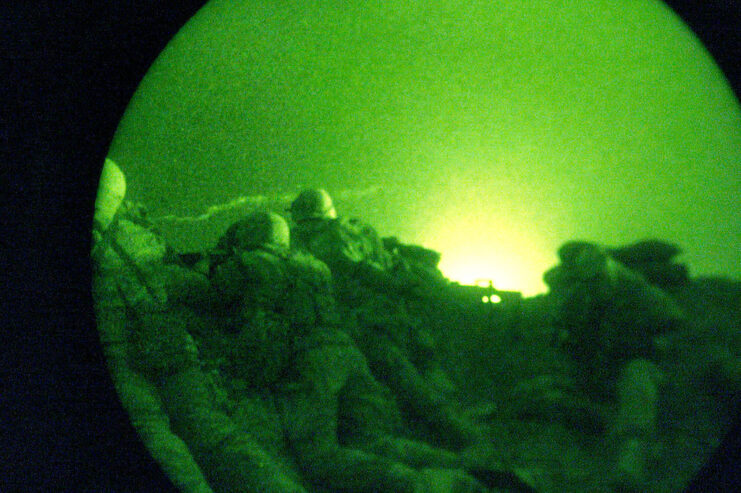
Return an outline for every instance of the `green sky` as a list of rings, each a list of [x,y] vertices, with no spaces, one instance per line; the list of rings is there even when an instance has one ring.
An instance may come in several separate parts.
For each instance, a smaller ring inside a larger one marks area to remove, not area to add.
[[[454,279],[492,278],[498,287],[533,293],[542,290],[541,273],[556,262],[555,249],[564,241],[580,237],[614,245],[653,236],[679,243],[693,274],[722,274],[741,277],[738,252],[741,234],[741,111],[725,79],[690,30],[662,3],[647,0],[535,1],[468,0],[357,2],[357,7],[338,0],[312,2],[212,0],[179,32],[151,68],[131,102],[109,152],[128,176],[130,197],[148,204],[152,215],[197,215],[214,205],[242,196],[290,197],[304,186],[323,186],[336,195],[340,214],[359,216],[386,234],[441,250],[443,271]],[[191,225],[189,230],[170,228],[171,241],[182,250],[194,250],[214,242],[223,225]]]

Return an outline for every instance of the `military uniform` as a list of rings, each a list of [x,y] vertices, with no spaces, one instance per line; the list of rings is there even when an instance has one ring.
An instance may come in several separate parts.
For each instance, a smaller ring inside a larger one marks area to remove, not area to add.
[[[95,305],[101,341],[114,384],[120,399],[140,437],[154,458],[179,490],[185,493],[214,493],[201,467],[194,457],[186,442],[173,430],[161,396],[160,388],[138,370],[132,360],[128,333],[130,325],[124,305],[110,280],[96,279],[94,290],[96,301]]]
[[[453,387],[437,364],[433,337],[407,312],[404,297],[424,296],[424,290],[433,289],[445,283],[444,277],[432,273],[428,262],[411,262],[397,252],[388,251],[374,229],[358,220],[333,217],[300,217],[292,230],[295,248],[308,251],[327,264],[332,272],[336,293],[350,333],[367,359],[374,375],[392,389],[410,424],[426,439],[431,439],[444,446],[458,449],[479,439],[480,433],[473,423],[468,422],[448,399]],[[392,246],[397,249],[405,246],[396,241]],[[428,378],[442,373],[442,378]]]
[[[617,408],[614,420],[609,424],[608,435],[617,452],[617,476],[623,487],[640,489],[645,477],[648,443],[654,435],[658,409],[658,396],[662,373],[652,361],[655,357],[654,336],[678,328],[683,324],[683,314],[677,305],[666,293],[648,283],[641,275],[631,271],[607,255],[603,249],[594,244],[583,242],[569,242],[559,249],[561,264],[547,273],[544,278],[551,289],[551,296],[556,300],[555,327],[565,334],[564,347],[577,363],[576,380],[589,396],[601,402],[614,402]]]
[[[610,398],[616,394],[616,377],[625,364],[636,358],[654,360],[656,356],[654,337],[671,330],[679,328],[683,322],[683,312],[668,294],[649,284],[640,275],[629,270],[608,256],[602,249],[592,244],[571,242],[563,246],[559,252],[562,259],[562,264],[546,273],[545,279],[551,288],[551,296],[556,298],[555,326],[568,334],[564,342],[564,346],[581,367],[590,370],[582,372],[582,383],[592,394],[601,398]]]
[[[247,377],[260,386],[267,386],[279,412],[290,447],[305,477],[317,488],[335,491],[373,491],[404,492],[421,491],[427,474],[416,470],[415,466],[446,468],[457,466],[459,461],[455,455],[415,441],[398,438],[402,424],[392,396],[371,374],[364,357],[350,337],[339,329],[329,269],[313,256],[300,252],[289,255],[284,248],[243,246],[238,240],[225,240],[222,246],[233,252],[233,256],[214,268],[213,280],[224,299],[235,299],[235,333],[250,333],[252,352],[242,353],[242,362],[234,367],[248,367],[258,374],[259,368],[249,365],[246,360],[254,358],[265,363],[276,355],[271,346],[281,347],[278,367],[269,373],[271,377]],[[474,479],[450,469],[460,484],[478,485]],[[260,356],[260,340],[271,357]]]
[[[136,427],[154,457],[181,490],[195,493],[253,491],[296,493],[304,491],[251,437],[239,429],[219,404],[218,390],[212,377],[204,372],[196,343],[190,332],[200,315],[188,305],[197,305],[211,297],[208,279],[177,265],[167,263],[169,249],[133,206],[124,207],[99,237],[94,251],[96,308],[101,337],[118,392]]]

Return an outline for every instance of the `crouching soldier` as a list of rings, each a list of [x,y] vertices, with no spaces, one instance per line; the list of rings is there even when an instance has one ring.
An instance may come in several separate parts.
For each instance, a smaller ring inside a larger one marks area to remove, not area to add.
[[[310,253],[330,267],[340,308],[346,318],[348,331],[366,358],[375,377],[391,388],[405,414],[406,422],[415,426],[419,435],[450,448],[461,449],[482,439],[484,434],[477,425],[466,418],[454,400],[450,398],[454,391],[452,384],[436,360],[435,342],[430,332],[410,314],[405,298],[416,297],[426,282],[445,283],[443,276],[420,275],[401,255],[384,247],[384,243],[374,229],[358,220],[339,217],[328,193],[321,189],[308,189],[299,194],[289,209],[294,222],[293,231],[296,247]]]
[[[101,178],[95,210],[91,258],[94,275],[93,280],[93,291],[97,323],[102,345],[110,373],[121,402],[126,410],[135,429],[151,454],[178,489],[186,493],[214,493],[202,471],[185,442],[172,430],[157,386],[138,371],[131,357],[130,321],[123,297],[125,290],[130,298],[147,297],[147,293],[136,277],[141,274],[140,265],[151,260],[157,261],[164,249],[154,248],[154,255],[136,255],[132,248],[126,249],[125,243],[132,238],[118,237],[116,231],[120,223],[132,225],[130,215],[123,211],[126,184],[124,175],[113,161],[106,159]],[[126,264],[125,260],[132,261],[132,255],[138,257],[139,265]],[[116,252],[122,252],[125,259]]]
[[[213,269],[212,278],[223,298],[234,312],[234,368],[252,374],[243,376],[268,390],[280,415],[289,448],[305,479],[320,490],[358,492],[481,492],[489,490],[464,470],[465,464],[457,454],[400,436],[403,428],[396,404],[389,390],[372,376],[365,358],[348,335],[342,331],[333,297],[330,272],[325,264],[305,252],[289,252],[289,229],[281,216],[267,212],[257,212],[230,227],[220,244],[232,254]],[[490,471],[489,477],[516,483],[517,478],[504,472]]]
[[[559,249],[560,264],[546,273],[544,278],[555,301],[554,326],[560,334],[563,345],[578,367],[576,378],[579,387],[596,401],[617,406],[607,431],[616,455],[615,476],[619,488],[642,491],[645,486],[649,446],[655,432],[659,391],[662,375],[654,361],[657,356],[653,338],[659,334],[679,328],[683,321],[683,314],[671,297],[613,259],[599,246],[584,242],[568,242]]]
[[[141,207],[123,201],[125,181],[122,173],[111,161],[107,161],[96,206],[96,220],[92,258],[94,265],[94,291],[98,323],[101,339],[117,391],[135,427],[152,454],[180,490],[190,493],[269,491],[283,493],[299,493],[305,490],[286,476],[248,435],[240,431],[219,405],[213,380],[202,369],[199,351],[190,332],[198,314],[187,305],[200,302],[209,297],[209,285],[206,277],[174,264],[167,264],[170,250],[162,239],[148,224]]]

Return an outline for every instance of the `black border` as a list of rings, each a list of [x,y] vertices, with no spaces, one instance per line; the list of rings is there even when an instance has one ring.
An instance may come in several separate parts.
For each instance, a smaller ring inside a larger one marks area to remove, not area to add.
[[[9,460],[0,460],[0,491],[102,491],[125,492],[175,491],[143,447],[116,398],[100,350],[91,307],[88,233],[99,168],[126,105],[152,61],[178,29],[206,2],[199,0],[172,2],[135,0],[127,2],[11,2],[0,8],[0,59],[6,67],[0,130],[3,151],[0,201],[2,205],[3,249],[0,261],[4,291],[2,298],[6,343],[0,359],[0,369],[8,384],[3,397],[2,448]],[[741,19],[738,6],[726,0],[667,2],[696,32],[729,78],[738,98],[741,93]],[[740,480],[736,468],[739,458],[738,430],[730,435],[698,478],[697,491],[733,491]]]

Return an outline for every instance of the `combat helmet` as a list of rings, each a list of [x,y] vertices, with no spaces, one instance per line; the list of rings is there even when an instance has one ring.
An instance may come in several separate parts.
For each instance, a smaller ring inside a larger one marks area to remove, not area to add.
[[[583,241],[570,241],[561,246],[557,252],[562,262],[562,266],[568,270],[570,276],[582,280],[589,280],[601,275],[610,275],[609,268],[610,264],[608,255],[602,247],[594,243]]]
[[[288,250],[290,243],[290,234],[288,225],[285,219],[278,214],[266,211],[258,211],[252,213],[228,229],[223,240],[223,246],[247,250],[259,248],[282,251]]]
[[[126,192],[126,181],[125,176],[119,167],[113,160],[106,158],[102,171],[98,189],[94,215],[95,227],[101,230],[105,230],[109,226],[122,203]]]
[[[288,210],[290,211],[294,221],[299,222],[309,219],[333,219],[338,217],[330,195],[323,189],[308,189],[301,192],[293,202]]]

